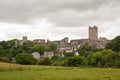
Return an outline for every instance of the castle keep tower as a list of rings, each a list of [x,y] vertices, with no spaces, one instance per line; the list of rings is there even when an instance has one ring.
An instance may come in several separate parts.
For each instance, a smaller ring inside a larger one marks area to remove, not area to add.
[[[27,40],[27,36],[23,36],[23,39],[19,41],[19,42],[22,46],[24,42],[25,43]]]
[[[23,42],[25,42],[27,41],[27,36],[23,36],[23,40],[22,38]]]
[[[89,39],[92,40],[97,40],[98,38],[98,28],[95,26],[91,27],[90,25],[89,28]]]

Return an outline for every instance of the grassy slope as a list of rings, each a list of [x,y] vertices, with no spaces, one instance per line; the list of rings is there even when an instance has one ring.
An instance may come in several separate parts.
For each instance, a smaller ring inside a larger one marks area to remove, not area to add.
[[[0,80],[120,80],[120,69],[100,68],[72,68],[58,67],[42,66],[33,66],[17,65],[4,63],[0,63]]]

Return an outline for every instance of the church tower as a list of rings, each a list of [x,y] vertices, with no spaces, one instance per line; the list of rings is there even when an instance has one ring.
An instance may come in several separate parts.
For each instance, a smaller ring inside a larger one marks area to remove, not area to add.
[[[89,40],[97,40],[98,38],[98,27],[94,26],[93,27],[89,26]]]

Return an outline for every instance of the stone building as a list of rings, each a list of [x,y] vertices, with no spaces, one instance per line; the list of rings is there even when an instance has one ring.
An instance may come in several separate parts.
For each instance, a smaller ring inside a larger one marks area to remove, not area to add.
[[[33,42],[43,44],[41,45],[46,45],[45,39],[34,39]]]
[[[20,45],[24,45],[22,44],[25,43],[27,40],[27,36],[23,36],[23,39],[21,40],[19,40]]]
[[[53,55],[54,57],[54,53],[52,51],[50,52],[44,52],[43,58],[44,57],[52,58]]]
[[[33,52],[32,54],[35,59],[38,60],[40,59],[40,54],[37,52]]]
[[[72,47],[70,43],[69,44],[69,40],[68,37],[65,37],[64,39],[57,41],[52,41],[57,45],[58,51],[58,55],[61,56],[62,56],[64,51],[68,52],[72,52]]]
[[[91,27],[90,25],[89,27],[89,32],[88,36],[89,34],[89,39],[92,40],[97,40],[98,38],[98,28],[95,26]]]
[[[89,26],[88,30],[89,32],[88,36],[90,37],[87,39],[81,39],[75,40],[71,40],[71,43],[70,41],[72,48],[73,46],[74,50],[77,50],[78,47],[85,44],[86,43],[90,44],[88,45],[94,48],[101,49],[101,48],[105,48],[106,44],[110,41],[103,37],[98,38],[98,27],[95,26],[91,27]]]
[[[89,44],[89,46],[99,49],[101,49],[105,48],[106,45],[109,41],[104,37],[102,37],[98,38],[98,27],[95,26],[91,27],[89,25],[89,39],[87,43]]]
[[[69,43],[69,39],[70,38],[66,37],[64,39],[56,41],[53,41],[47,40],[47,42],[45,42],[45,39],[37,39],[33,40],[33,42],[43,44],[41,45],[45,45],[49,42],[54,42],[57,46],[57,50],[58,52],[57,51],[58,56],[63,56],[63,53],[64,51],[69,52],[73,52],[71,51],[77,52],[78,47],[81,47],[79,46],[86,44],[84,43],[88,43],[88,45],[94,48],[101,49],[105,48],[106,44],[110,41],[103,37],[98,38],[98,27],[95,26],[91,27],[89,25],[88,32],[89,32],[88,37],[87,39],[77,39],[71,40]],[[47,57],[51,58],[54,54],[51,52],[44,52],[46,53],[42,56]],[[24,39],[20,40],[20,43],[21,45],[27,41],[27,37],[23,37],[23,38]]]
[[[87,41],[88,43],[88,39],[73,39],[75,40],[71,40],[70,43],[73,49],[76,51],[79,46],[84,45]]]

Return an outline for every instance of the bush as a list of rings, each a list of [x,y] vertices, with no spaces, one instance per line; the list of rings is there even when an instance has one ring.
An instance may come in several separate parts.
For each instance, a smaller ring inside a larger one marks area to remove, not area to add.
[[[106,65],[106,60],[108,56],[112,54],[114,52],[111,50],[104,50],[97,52],[90,55],[89,58],[89,64],[94,67],[104,67],[105,63]]]
[[[111,55],[107,56],[105,63],[106,63],[105,66],[105,67],[109,67],[120,68],[120,53],[112,53]]]
[[[73,57],[75,54],[72,52],[67,52],[63,51],[65,52],[63,53],[65,57]]]
[[[20,64],[26,64],[27,65],[32,64],[36,64],[37,60],[34,58],[33,57],[31,54],[25,53],[20,53],[22,54],[18,54],[15,58],[16,58],[16,62]]]
[[[75,67],[82,66],[86,66],[87,62],[85,58],[81,56],[77,56],[79,57],[71,57],[66,60],[65,60],[63,65],[66,66]]]
[[[5,62],[9,63],[10,61],[10,59],[6,57],[0,57],[0,62]]]
[[[56,55],[54,55],[51,59],[53,67],[54,66],[62,66],[63,64],[63,60],[64,62],[63,58],[60,57]]]
[[[52,61],[56,61],[60,60],[60,57],[56,55],[54,55],[51,59]]]
[[[46,57],[47,58],[45,58],[42,60],[40,60],[39,65],[51,65],[51,60],[50,59]]]
[[[63,61],[54,61],[53,63],[52,61],[52,66],[63,66]]]

